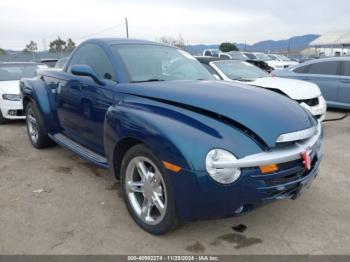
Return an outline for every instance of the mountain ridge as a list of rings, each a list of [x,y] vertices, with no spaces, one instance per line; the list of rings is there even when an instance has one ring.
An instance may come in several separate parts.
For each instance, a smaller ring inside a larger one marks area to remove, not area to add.
[[[291,50],[299,50],[307,48],[311,42],[321,35],[315,34],[305,34],[307,35],[295,36],[288,39],[276,40],[268,40],[260,41],[252,45],[247,45],[243,43],[236,43],[236,46],[241,50],[263,52],[277,52]],[[211,44],[207,45],[203,44],[198,44],[196,45],[190,45],[186,47],[187,51],[193,54],[201,54],[204,49],[218,49],[219,45],[217,44]]]

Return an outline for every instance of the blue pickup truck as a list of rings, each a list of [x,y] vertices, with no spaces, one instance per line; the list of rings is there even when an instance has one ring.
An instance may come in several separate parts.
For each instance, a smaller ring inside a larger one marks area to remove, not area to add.
[[[29,138],[33,146],[39,149],[58,144],[100,167],[109,169],[114,178],[121,181],[122,195],[130,215],[140,227],[153,234],[163,234],[175,228],[178,221],[217,218],[242,215],[264,204],[275,200],[298,197],[317,176],[322,155],[322,130],[320,125],[307,111],[291,100],[279,94],[258,88],[238,84],[215,81],[209,72],[189,54],[177,48],[147,41],[120,39],[93,39],[84,42],[72,53],[62,71],[52,70],[41,70],[36,78],[24,79],[20,83]]]

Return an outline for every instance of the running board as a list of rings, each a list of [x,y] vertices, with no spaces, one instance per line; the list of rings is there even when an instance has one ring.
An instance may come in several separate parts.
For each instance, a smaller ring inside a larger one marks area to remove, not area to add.
[[[75,153],[86,160],[102,168],[106,168],[107,169],[109,168],[108,163],[106,158],[98,154],[83,146],[72,140],[66,136],[61,133],[58,133],[54,134],[49,134],[49,137],[58,144],[62,146]]]

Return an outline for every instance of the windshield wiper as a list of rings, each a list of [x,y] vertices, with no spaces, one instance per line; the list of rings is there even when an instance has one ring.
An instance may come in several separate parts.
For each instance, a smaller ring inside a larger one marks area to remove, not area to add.
[[[246,82],[250,82],[254,80],[250,79],[245,79],[241,77],[238,77],[231,80]]]
[[[151,79],[136,81],[130,81],[133,83],[150,82],[151,82],[166,81],[164,79],[152,78]]]

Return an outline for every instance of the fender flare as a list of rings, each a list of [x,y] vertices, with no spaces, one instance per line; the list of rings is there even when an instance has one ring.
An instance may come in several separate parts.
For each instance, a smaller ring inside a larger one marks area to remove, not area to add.
[[[20,83],[20,88],[22,96],[23,103],[23,107],[24,111],[28,102],[34,103],[38,110],[41,116],[46,121],[43,121],[43,127],[45,132],[48,133],[53,130],[56,125],[58,120],[55,114],[51,103],[55,103],[54,102],[47,92],[47,88],[44,82],[39,78],[33,79],[22,79]]]

